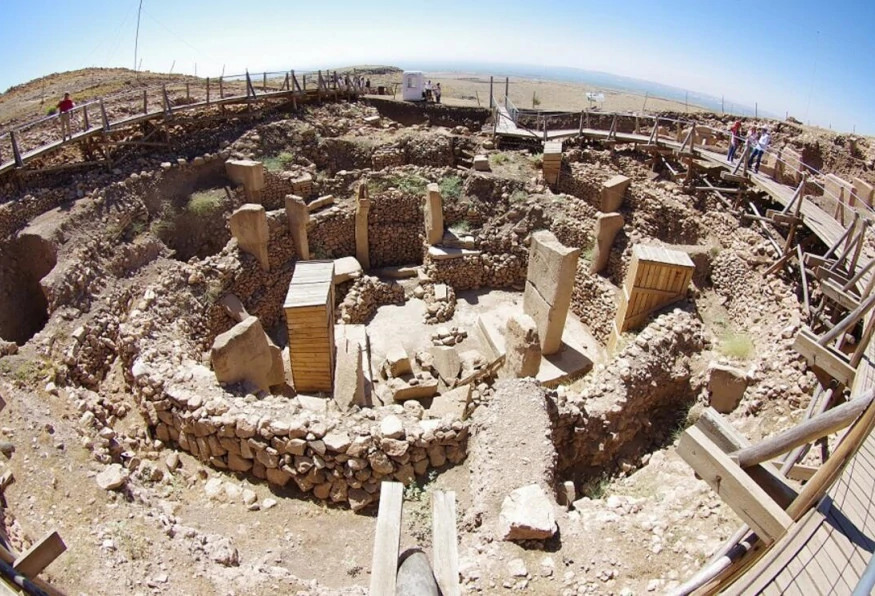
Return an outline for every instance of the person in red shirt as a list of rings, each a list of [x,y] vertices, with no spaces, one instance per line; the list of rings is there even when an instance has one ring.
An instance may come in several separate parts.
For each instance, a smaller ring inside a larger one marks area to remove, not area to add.
[[[736,120],[732,127],[729,129],[731,134],[730,147],[727,159],[731,164],[733,160],[740,142],[741,122]]]
[[[62,134],[62,140],[66,140],[72,137],[70,125],[71,111],[75,105],[71,98],[69,93],[65,93],[63,99],[57,104],[57,108],[59,109]]]

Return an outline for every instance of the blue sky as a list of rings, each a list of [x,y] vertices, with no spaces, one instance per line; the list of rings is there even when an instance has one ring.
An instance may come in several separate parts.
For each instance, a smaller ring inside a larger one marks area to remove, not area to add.
[[[875,134],[875,66],[875,0],[858,1],[710,0],[527,1],[378,1],[222,0],[143,0],[139,53],[144,69],[167,72],[175,61],[174,71],[210,75],[226,72],[296,69],[369,63],[468,62],[519,63],[577,67],[645,79],[720,96],[782,115],[787,112],[799,119],[835,129]],[[45,74],[89,66],[132,66],[138,0],[0,0],[4,12],[0,27],[0,90]]]

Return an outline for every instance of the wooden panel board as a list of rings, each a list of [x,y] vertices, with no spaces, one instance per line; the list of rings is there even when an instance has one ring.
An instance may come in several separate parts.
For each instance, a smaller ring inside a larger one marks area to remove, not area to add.
[[[807,328],[803,328],[796,337],[793,345],[794,349],[812,365],[821,368],[839,382],[850,387],[855,377],[855,369],[851,367],[844,357],[830,347],[818,345],[816,336]]]
[[[370,588],[369,592],[371,596],[395,596],[396,580],[400,541],[403,493],[403,484],[396,482],[382,482],[372,561]]]
[[[458,540],[456,524],[456,505],[454,492],[435,491],[433,495],[433,565],[434,575],[440,589],[442,596],[459,596],[460,592],[459,579],[459,567]]]
[[[14,561],[13,567],[21,573],[29,578],[34,578],[48,566],[53,561],[66,550],[66,546],[57,532],[53,531],[34,544]]]
[[[769,497],[767,493],[710,440],[700,428],[692,427],[683,433],[677,448],[678,453],[696,472],[733,510],[742,519],[767,543],[772,542],[784,534],[787,528],[793,524],[791,518]]]

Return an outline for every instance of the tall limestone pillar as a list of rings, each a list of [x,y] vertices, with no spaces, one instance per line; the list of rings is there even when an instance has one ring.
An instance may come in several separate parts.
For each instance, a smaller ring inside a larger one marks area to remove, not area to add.
[[[425,199],[424,218],[426,241],[428,245],[438,245],[442,243],[444,231],[443,209],[443,203],[439,185],[435,183],[432,183],[427,185],[427,194]]]
[[[295,250],[299,260],[309,260],[310,256],[307,227],[310,219],[308,208],[304,201],[301,197],[294,195],[286,195],[285,200],[285,205],[289,228],[290,233],[292,237]]]
[[[536,323],[543,355],[549,355],[559,351],[566,319],[571,300],[580,248],[565,247],[550,231],[542,230],[532,234],[523,304],[524,312],[532,317]]]
[[[612,246],[617,233],[621,230],[624,224],[624,219],[622,215],[618,213],[601,213],[597,216],[595,228],[595,244],[592,261],[590,268],[590,273],[597,273],[602,271],[607,266]]]
[[[368,197],[367,182],[361,181],[358,187],[356,201],[355,226],[356,258],[359,262],[364,270],[370,269],[368,227],[368,215],[371,203]]]

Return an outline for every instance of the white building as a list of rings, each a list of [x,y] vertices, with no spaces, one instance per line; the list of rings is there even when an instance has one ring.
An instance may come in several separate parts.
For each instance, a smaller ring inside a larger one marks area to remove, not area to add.
[[[423,72],[419,71],[405,71],[402,76],[402,89],[403,87],[402,99],[406,101],[424,101],[425,81]]]

